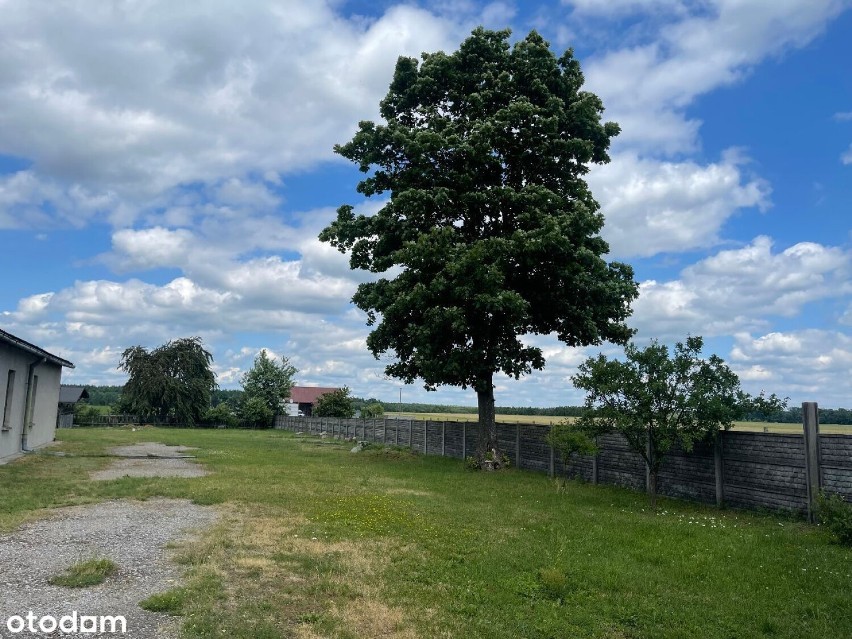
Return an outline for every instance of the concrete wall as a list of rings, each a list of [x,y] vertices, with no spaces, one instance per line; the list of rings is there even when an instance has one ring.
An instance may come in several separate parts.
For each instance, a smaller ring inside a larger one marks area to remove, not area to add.
[[[808,505],[804,435],[728,431],[721,433],[721,444],[717,447],[707,443],[698,443],[690,453],[674,449],[665,459],[658,478],[658,494],[711,504],[721,499],[726,505],[744,508],[762,508],[806,513]],[[530,424],[498,424],[498,437],[503,451],[517,468],[580,477],[589,482],[619,485],[643,491],[646,486],[646,471],[642,458],[630,450],[624,438],[615,432],[602,436],[597,440],[600,451],[596,458],[575,456],[566,467],[545,441],[550,426]],[[341,438],[351,438],[407,447],[422,453],[459,458],[474,454],[478,427],[476,423],[390,419],[343,419],[276,416],[275,428]],[[852,435],[820,435],[820,486],[852,500]],[[722,472],[717,482],[717,468]]]
[[[10,370],[15,371],[14,380],[8,414],[8,428],[0,431],[0,461],[11,458],[21,452],[22,434],[24,427],[29,366],[38,359],[37,356],[5,343],[0,343],[0,420],[6,412],[7,385]],[[56,427],[61,370],[60,366],[46,361],[35,368],[35,374],[38,378],[31,428],[27,428],[27,448],[34,448],[53,441]]]

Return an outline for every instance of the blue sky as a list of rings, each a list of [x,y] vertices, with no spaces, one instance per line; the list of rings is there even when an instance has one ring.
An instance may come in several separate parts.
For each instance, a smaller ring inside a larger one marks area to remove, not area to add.
[[[330,150],[350,138],[359,119],[376,119],[397,56],[455,49],[476,25],[512,29],[514,39],[539,29],[557,54],[572,46],[583,65],[587,87],[603,98],[607,117],[622,124],[608,165],[594,168],[588,180],[604,211],[612,258],[632,263],[642,288],[630,321],[641,343],[655,337],[669,343],[696,333],[739,374],[745,388],[836,407],[852,405],[852,78],[852,12],[848,0],[634,0],[351,2],[50,2],[5,1],[0,22],[0,245],[0,327],[75,362],[64,381],[87,384],[123,384],[116,364],[128,345],[157,346],[172,338],[199,334],[212,352],[221,387],[234,387],[261,347],[293,359],[302,385],[349,385],[355,394],[395,400],[401,388],[366,351],[364,317],[348,302],[363,274],[349,272],[347,259],[315,238],[344,202],[375,211],[381,202],[364,202],[354,191],[360,174]],[[528,338],[545,349],[547,368],[519,381],[497,379],[497,405],[579,404],[583,397],[569,383],[578,363],[599,351],[617,353],[614,347],[569,349],[550,336]],[[448,387],[428,394],[417,384],[402,387],[403,400],[475,404],[474,393]]]

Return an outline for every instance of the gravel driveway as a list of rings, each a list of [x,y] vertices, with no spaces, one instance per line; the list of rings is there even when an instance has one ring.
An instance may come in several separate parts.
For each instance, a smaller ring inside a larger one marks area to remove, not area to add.
[[[191,538],[193,531],[210,526],[218,517],[214,508],[195,505],[188,500],[151,499],[146,501],[120,500],[53,510],[46,518],[27,524],[10,534],[0,536],[0,637],[64,637],[71,638],[120,636],[129,638],[172,639],[179,637],[179,619],[141,609],[137,603],[155,593],[164,591],[178,585],[182,570],[169,560],[165,547],[168,542]],[[138,476],[196,476],[206,473],[197,465],[180,457],[185,449],[148,443],[115,450],[114,454],[132,458],[120,459],[104,479],[132,474]],[[71,616],[123,616],[126,620],[126,633],[59,632],[31,632],[26,626],[21,632],[11,632],[32,611],[36,630],[43,621],[50,627],[48,616],[59,622],[66,617],[65,628],[73,623]],[[86,588],[67,588],[48,584],[48,580],[75,563],[92,558],[109,558],[118,565],[118,571],[101,584]]]
[[[91,479],[100,480],[111,480],[127,476],[134,477],[200,477],[209,474],[204,468],[193,461],[186,453],[196,449],[179,446],[168,446],[160,443],[150,442],[145,442],[132,445],[113,448],[109,452],[118,458],[107,468],[90,474]]]

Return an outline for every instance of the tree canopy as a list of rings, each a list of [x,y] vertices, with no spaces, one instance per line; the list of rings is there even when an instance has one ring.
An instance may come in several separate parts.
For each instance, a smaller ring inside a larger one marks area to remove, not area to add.
[[[254,359],[253,367],[243,375],[240,382],[244,392],[243,400],[246,402],[254,397],[262,400],[272,414],[279,412],[282,401],[288,397],[294,384],[294,378],[299,369],[292,365],[287,357],[282,356],[280,364],[270,357],[264,348]]]
[[[129,378],[122,391],[121,404],[123,410],[142,417],[155,417],[163,421],[170,417],[180,423],[192,426],[201,420],[210,406],[212,391],[217,387],[215,375],[211,368],[212,356],[204,347],[199,336],[173,340],[149,352],[146,348],[137,345],[126,349],[122,354],[118,368],[129,374]]]
[[[327,417],[350,418],[354,416],[355,410],[349,387],[345,387],[320,395],[312,411],[313,416],[322,417]]]
[[[591,434],[614,430],[623,434],[631,449],[643,458],[649,474],[648,490],[653,506],[656,502],[656,480],[664,457],[677,445],[689,452],[697,441],[711,437],[721,429],[731,428],[733,422],[757,404],[766,410],[783,409],[785,402],[773,395],[754,398],[741,391],[737,375],[715,354],[704,360],[700,356],[704,340],[699,336],[689,336],[685,342],[677,342],[672,355],[667,346],[654,341],[642,350],[632,343],[625,346],[625,360],[610,359],[601,354],[585,361],[572,379],[575,386],[587,392],[584,413],[577,426]]]
[[[375,215],[356,215],[351,205],[340,206],[336,220],[321,232],[320,239],[350,254],[351,268],[392,275],[359,285],[353,301],[373,327],[366,344],[377,358],[390,350],[396,356],[385,372],[408,383],[420,378],[428,390],[447,384],[476,390],[480,421],[479,458],[501,459],[494,421],[494,373],[501,373],[517,378],[546,365],[542,350],[521,339],[528,334],[553,334],[570,346],[627,341],[633,332],[624,324],[638,290],[630,266],[602,259],[609,247],[599,234],[605,220],[583,177],[591,164],[607,163],[610,140],[620,129],[614,122],[601,123],[602,103],[596,95],[582,90],[583,76],[571,49],[558,58],[536,31],[510,47],[509,32],[477,28],[455,53],[423,54],[422,59],[399,57],[388,94],[380,103],[383,125],[364,120],[352,140],[334,149],[369,174],[356,189],[365,196],[390,195]]]

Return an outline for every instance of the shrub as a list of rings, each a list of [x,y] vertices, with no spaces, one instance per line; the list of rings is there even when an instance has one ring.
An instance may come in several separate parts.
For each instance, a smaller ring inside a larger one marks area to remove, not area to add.
[[[847,503],[842,496],[835,494],[827,494],[823,492],[819,496],[817,502],[817,515],[820,522],[825,525],[842,545],[852,546],[852,504]]]
[[[250,397],[245,402],[242,409],[242,418],[257,428],[267,428],[271,427],[274,415],[273,412],[262,398],[258,397]]]
[[[229,428],[235,428],[238,424],[238,419],[229,406],[225,403],[221,403],[216,406],[209,409],[204,417],[204,422],[209,425],[213,426],[222,424]]]
[[[361,418],[372,418],[384,416],[385,410],[382,404],[378,402],[374,402],[364,406],[361,410]]]
[[[557,452],[561,455],[563,462],[567,465],[570,461],[572,454],[587,455],[597,454],[598,450],[596,444],[586,432],[574,423],[564,420],[553,425],[546,438],[547,443]]]

